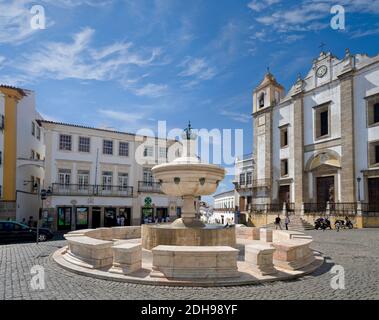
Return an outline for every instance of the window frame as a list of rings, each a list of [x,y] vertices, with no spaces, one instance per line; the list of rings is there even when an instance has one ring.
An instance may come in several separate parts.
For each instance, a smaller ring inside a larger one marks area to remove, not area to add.
[[[377,161],[379,157],[379,154],[375,153],[378,151],[379,153],[379,140],[374,140],[376,141],[372,141],[368,142],[368,164],[369,168],[375,168],[379,167],[379,162]]]
[[[332,129],[331,122],[331,102],[328,102],[314,107],[314,112],[313,116],[314,120],[314,140],[316,141],[326,139],[331,137],[331,127]],[[323,135],[321,134],[322,132],[321,128],[322,130],[321,114],[325,112],[329,113],[328,114],[327,125],[328,123],[328,133]]]
[[[289,159],[287,158],[285,159],[281,159],[281,169],[280,174],[281,172],[281,178],[288,177],[289,175]]]
[[[129,142],[124,142],[120,141],[119,144],[119,148],[118,153],[120,157],[129,157],[129,152],[130,147]],[[124,153],[120,151],[123,150],[127,152]],[[127,147],[123,149],[122,146],[126,146]]]
[[[78,152],[85,153],[91,153],[91,138],[89,137],[83,136],[79,136],[78,139]],[[88,152],[86,148],[86,150],[81,150],[81,147],[84,145],[81,140],[84,140],[82,139],[87,139],[88,141]]]
[[[379,126],[379,121],[374,123],[375,111],[374,107],[379,104],[379,93],[366,98],[366,110],[367,124],[367,128],[369,128]]]
[[[64,134],[59,134],[59,147],[58,145],[59,151],[63,151],[70,152],[72,151],[73,142],[72,135]],[[63,148],[64,144],[67,144],[68,146],[68,141],[62,141],[63,138],[66,138],[64,137],[69,138],[69,148]]]
[[[288,148],[289,146],[289,124],[287,124],[280,127],[279,126],[280,134],[280,148],[283,149]],[[288,143],[284,144],[284,138],[283,136],[284,132],[286,133],[287,142]]]
[[[114,154],[114,142],[115,141],[111,140],[104,139],[103,141],[103,145],[102,152],[103,150],[103,155],[110,155],[110,156]],[[109,147],[108,145],[108,147],[104,144],[108,143],[109,141],[111,144],[111,152],[105,152],[107,147],[108,149]]]

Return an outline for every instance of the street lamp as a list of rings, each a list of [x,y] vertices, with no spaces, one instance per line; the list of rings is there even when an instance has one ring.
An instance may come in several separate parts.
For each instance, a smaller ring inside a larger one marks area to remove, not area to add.
[[[361,202],[361,198],[360,187],[361,177],[357,177],[358,191],[358,202]]]
[[[44,206],[44,200],[45,200],[52,195],[51,187],[49,187],[48,190],[44,189],[40,190],[39,188],[39,194],[41,201],[41,211],[38,215],[37,226],[37,237],[36,242],[38,245],[39,241],[39,229],[40,221],[42,217]]]

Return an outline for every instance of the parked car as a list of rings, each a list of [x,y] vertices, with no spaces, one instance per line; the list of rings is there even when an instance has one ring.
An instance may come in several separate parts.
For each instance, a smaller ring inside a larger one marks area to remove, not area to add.
[[[23,224],[11,221],[0,221],[0,243],[8,243],[25,242],[36,241],[37,233],[37,228],[31,228]],[[39,241],[43,242],[52,239],[54,235],[49,229],[43,228],[39,228]]]

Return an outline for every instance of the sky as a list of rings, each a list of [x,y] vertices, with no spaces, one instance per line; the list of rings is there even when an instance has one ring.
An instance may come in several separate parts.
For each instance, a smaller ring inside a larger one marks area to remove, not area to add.
[[[37,107],[42,116],[48,120],[135,132],[142,128],[149,128],[156,131],[158,121],[167,121],[168,129],[185,127],[190,119],[195,128],[216,129],[243,129],[243,154],[252,152],[252,92],[263,78],[268,68],[288,91],[299,74],[306,75],[321,50],[329,51],[342,58],[346,47],[353,53],[366,53],[371,56],[379,54],[379,0],[194,0],[190,1],[172,0],[44,0],[35,1],[23,0],[10,1],[0,0],[0,83],[35,90]],[[337,31],[331,27],[331,7],[339,4],[345,9],[345,28]],[[30,22],[34,15],[30,9],[35,5],[42,5],[46,19],[45,29],[32,29]],[[234,188],[230,175],[219,187],[219,192]]]

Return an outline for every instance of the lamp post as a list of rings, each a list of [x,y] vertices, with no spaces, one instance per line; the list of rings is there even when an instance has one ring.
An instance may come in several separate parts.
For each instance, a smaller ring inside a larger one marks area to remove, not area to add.
[[[358,202],[361,202],[361,196],[360,187],[361,177],[357,177],[358,191]]]

